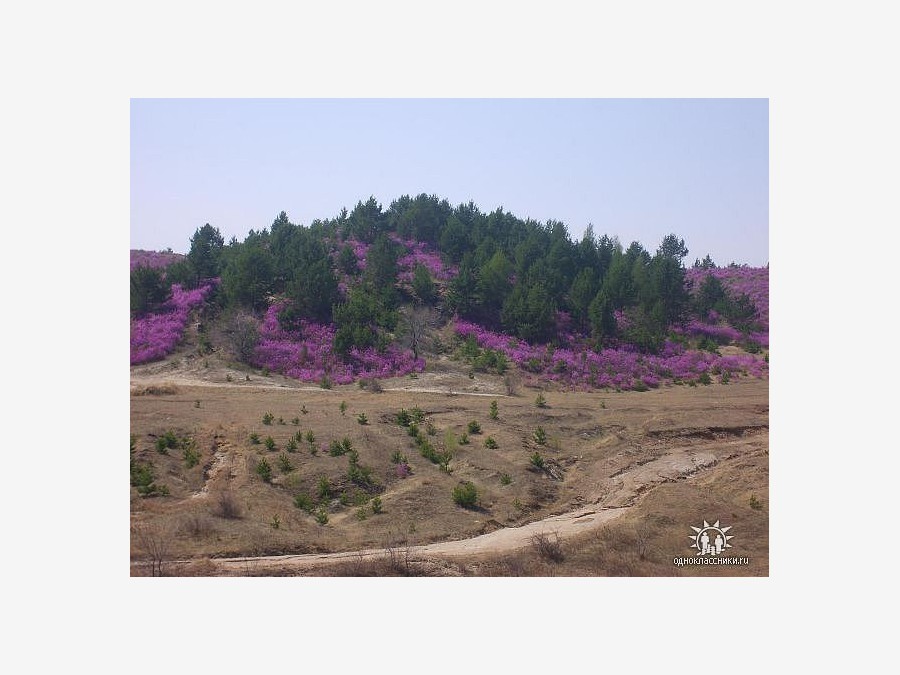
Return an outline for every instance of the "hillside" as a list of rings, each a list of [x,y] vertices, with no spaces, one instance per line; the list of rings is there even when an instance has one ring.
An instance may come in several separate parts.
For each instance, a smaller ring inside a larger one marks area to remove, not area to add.
[[[714,265],[708,259],[685,269],[686,245],[672,234],[653,255],[634,242],[626,249],[607,237],[571,241],[560,223],[541,225],[500,212],[484,215],[471,205],[450,209],[432,197],[396,201],[386,213],[371,203],[303,228],[282,215],[268,228],[227,244],[209,224],[195,231],[187,257],[138,252],[132,273],[131,385],[132,574],[564,574],[575,575],[768,574],[768,269]],[[689,526],[714,513],[728,515],[751,566],[716,570],[672,567],[672,556],[684,556]]]

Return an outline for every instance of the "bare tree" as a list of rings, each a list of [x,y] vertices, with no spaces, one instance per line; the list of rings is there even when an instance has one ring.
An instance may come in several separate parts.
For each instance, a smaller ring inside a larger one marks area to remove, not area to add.
[[[412,349],[415,358],[419,358],[420,351],[423,347],[428,336],[434,328],[436,320],[436,313],[432,308],[423,306],[404,307],[401,312],[404,342]]]
[[[243,311],[236,311],[228,322],[226,330],[233,353],[240,360],[246,363],[250,359],[259,340],[258,323],[252,315]]]
[[[132,526],[132,538],[137,548],[149,558],[151,565],[151,576],[163,576],[163,563],[168,559],[171,536],[167,529],[153,524],[141,524]]]

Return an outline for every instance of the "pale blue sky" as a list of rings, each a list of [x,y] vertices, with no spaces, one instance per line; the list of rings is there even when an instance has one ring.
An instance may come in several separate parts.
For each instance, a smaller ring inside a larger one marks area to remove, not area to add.
[[[690,251],[687,264],[709,253],[719,265],[734,261],[758,266],[768,262],[768,101],[762,99],[134,99],[131,105],[131,248],[187,250],[193,231],[207,222],[219,228],[227,240],[269,226],[281,209],[295,222],[306,225],[314,219],[332,217],[374,194],[386,210],[392,200],[404,194],[433,193],[455,205],[472,200],[486,213],[500,206],[522,218],[565,221],[571,235],[579,237],[590,222],[596,234],[617,235],[625,247],[635,239],[653,252],[665,234],[673,232],[684,238]]]

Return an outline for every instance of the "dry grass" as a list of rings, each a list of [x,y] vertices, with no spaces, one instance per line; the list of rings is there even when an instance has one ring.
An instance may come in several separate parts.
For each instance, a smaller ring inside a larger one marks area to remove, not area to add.
[[[595,532],[580,539],[548,539],[519,553],[481,561],[476,565],[408,560],[397,551],[393,559],[343,561],[336,570],[355,577],[369,574],[638,575],[693,574],[696,570],[672,569],[671,556],[691,554],[685,547],[690,525],[718,517],[735,526],[736,538],[760,563],[747,573],[767,574],[768,462],[764,454],[750,456],[734,442],[760,432],[758,446],[767,446],[768,383],[749,379],[705,387],[666,387],[648,392],[547,392],[552,408],[536,409],[533,393],[502,399],[500,420],[488,418],[489,398],[439,393],[392,391],[400,387],[439,388],[448,382],[457,393],[476,386],[493,395],[504,390],[503,378],[480,375],[474,383],[442,362],[436,372],[384,382],[379,394],[354,385],[306,391],[276,375],[247,384],[240,377],[226,384],[224,371],[209,370],[217,386],[153,384],[132,386],[131,431],[137,438],[135,459],[153,463],[154,480],[170,489],[170,497],[140,498],[132,489],[132,515],[139,521],[160,526],[175,522],[176,535],[167,542],[169,559],[280,553],[349,551],[381,547],[400,529],[410,545],[470,537],[498,527],[521,525],[613,493],[649,459],[665,455],[673,447],[695,447],[716,456],[717,466],[692,478],[644,486],[635,507],[601,535]],[[348,455],[333,457],[326,451],[329,442],[349,437],[361,465],[370,468],[385,509],[360,521],[355,513],[372,495],[348,480]],[[395,421],[398,409],[424,409],[423,434],[437,451],[451,450],[450,474],[420,456],[413,439]],[[156,454],[152,439],[169,428],[186,430],[203,450],[199,466],[187,469],[180,453]],[[451,489],[461,481],[471,481],[477,487],[479,511],[454,506]],[[461,446],[457,441],[473,418],[499,444],[491,451],[474,442]],[[530,470],[529,456],[538,449],[531,436],[540,424],[553,442],[539,448],[552,472]],[[280,471],[275,458],[297,431],[304,437],[290,456],[292,471]],[[252,470],[264,456],[275,470],[271,484],[263,483]],[[413,474],[400,478],[390,458],[398,451],[408,457]],[[274,437],[278,451],[272,453],[248,440],[252,433]],[[151,560],[154,555],[134,536],[132,557]],[[317,501],[309,514],[293,505],[298,493]],[[300,424],[262,426],[265,412]],[[330,498],[318,501],[317,483],[324,477],[333,488]],[[312,455],[304,436],[313,431],[318,454]],[[315,514],[321,508],[328,516],[327,524],[316,523]],[[434,437],[424,434],[428,421],[437,429]],[[349,405],[345,417],[338,410],[342,399]],[[357,424],[359,413],[366,414],[369,424]],[[281,522],[277,531],[270,526],[276,514]],[[512,480],[504,486],[498,478],[505,473]]]
[[[131,387],[131,396],[153,396],[174,395],[180,391],[176,385],[168,383],[162,383],[136,387]]]

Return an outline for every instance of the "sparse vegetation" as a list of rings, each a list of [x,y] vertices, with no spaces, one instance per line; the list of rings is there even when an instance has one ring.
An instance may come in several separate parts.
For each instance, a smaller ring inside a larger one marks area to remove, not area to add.
[[[497,449],[499,446],[496,440],[493,437],[489,436],[485,439],[484,444],[485,448],[492,449]]]
[[[508,485],[512,483],[512,481],[511,476],[507,473],[502,473],[500,476],[500,481],[501,485]]]
[[[373,514],[379,514],[383,512],[383,504],[382,500],[380,496],[375,496],[371,502],[371,506]]]
[[[274,420],[274,416],[271,412],[267,412],[263,415],[262,422],[265,425],[271,425]]]
[[[348,406],[346,402],[347,401],[342,400],[339,407],[341,415],[344,417]]]
[[[535,442],[539,445],[545,445],[547,441],[547,436],[545,431],[542,426],[538,426],[535,430],[532,437]]]
[[[251,444],[256,445],[260,444],[261,442],[260,438],[258,433],[254,432],[250,434],[249,439]]]
[[[367,425],[368,423],[368,418],[366,414],[364,413],[360,413],[357,417],[358,424],[363,425]]]
[[[535,403],[536,407],[541,408],[547,408],[548,406],[546,399],[542,393],[538,393],[537,398],[536,396]]]
[[[315,519],[319,525],[323,525],[327,524],[329,520],[327,512],[324,507],[320,507],[316,513]]]
[[[489,416],[491,420],[498,420],[499,416],[499,408],[496,400],[492,400],[490,406],[489,412]]]
[[[535,452],[531,455],[530,460],[531,466],[539,470],[543,470],[545,467],[545,459],[537,452]]]
[[[467,428],[468,433],[473,435],[481,433],[481,426],[477,421],[473,420],[468,423]]]

